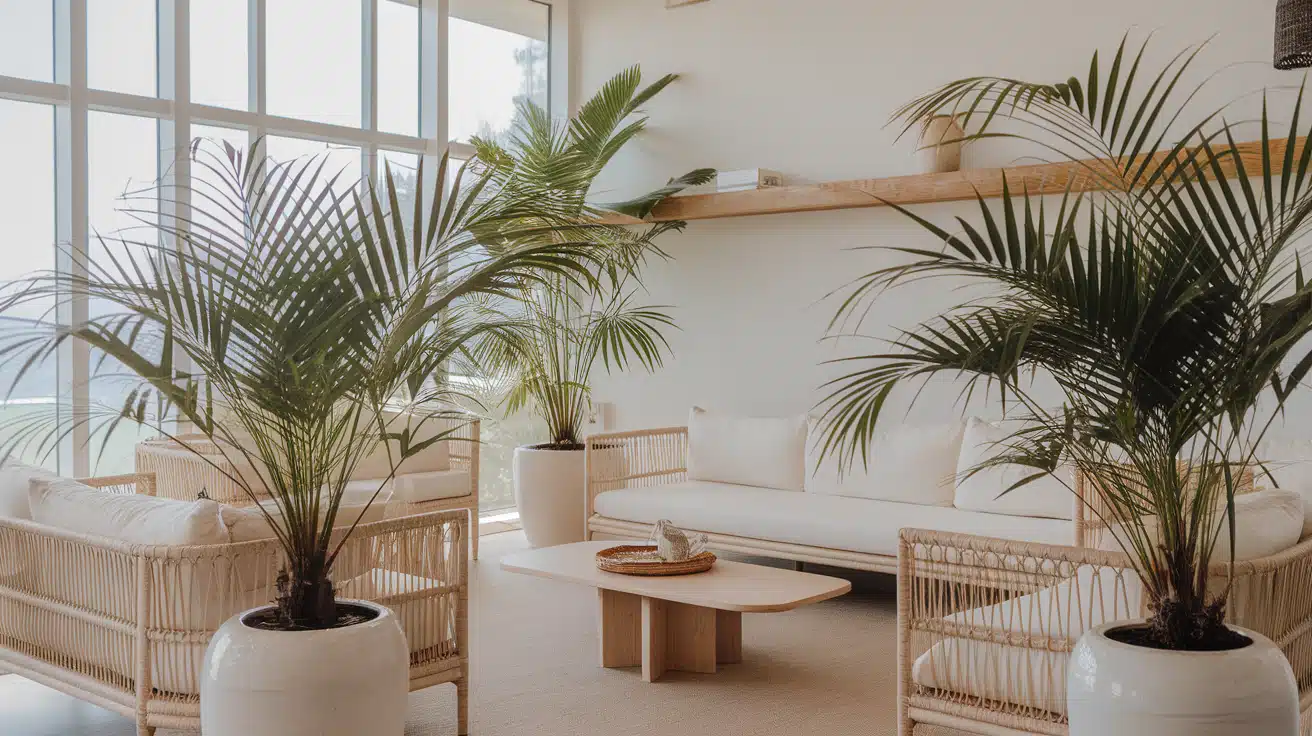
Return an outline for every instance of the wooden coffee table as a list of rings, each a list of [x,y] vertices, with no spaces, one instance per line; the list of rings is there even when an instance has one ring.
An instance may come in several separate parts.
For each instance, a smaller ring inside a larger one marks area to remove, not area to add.
[[[741,613],[768,613],[785,611],[845,594],[852,588],[848,581],[810,573],[721,560],[708,572],[684,576],[660,577],[629,576],[597,570],[594,554],[619,542],[597,540],[540,549],[502,558],[502,570],[581,584],[597,588],[599,604],[600,665],[609,668],[641,666],[643,680],[653,683],[669,670],[714,673],[718,665],[739,662],[742,658]]]

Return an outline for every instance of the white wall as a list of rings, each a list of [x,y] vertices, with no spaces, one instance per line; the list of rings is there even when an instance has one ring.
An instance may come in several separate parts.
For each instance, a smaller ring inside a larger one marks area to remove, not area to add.
[[[1201,99],[1213,108],[1269,85],[1297,85],[1300,74],[1275,72],[1270,66],[1274,0],[841,0],[716,0],[676,10],[665,10],[663,0],[574,0],[571,39],[575,98],[585,98],[618,69],[639,62],[650,79],[671,71],[684,77],[649,106],[653,122],[648,134],[614,165],[608,183],[619,195],[633,192],[695,167],[778,169],[794,182],[916,174],[915,144],[883,126],[899,104],[948,80],[983,73],[1059,81],[1073,74],[1083,77],[1094,48],[1113,48],[1127,29],[1156,33],[1154,64],[1187,45],[1214,37],[1197,65],[1200,73],[1228,67]],[[663,242],[675,259],[652,267],[647,275],[651,303],[673,305],[682,330],[673,336],[674,359],[660,373],[599,379],[595,399],[615,403],[618,428],[682,424],[690,404],[761,414],[807,411],[820,396],[816,388],[834,371],[820,363],[860,348],[820,342],[836,304],[825,295],[890,256],[851,248],[930,242],[902,217],[886,209],[698,221]],[[889,337],[895,326],[909,326],[963,299],[946,284],[927,283],[898,290],[880,301],[864,332]],[[954,404],[959,386],[932,387],[915,409],[911,421],[924,421],[962,410]],[[967,166],[1014,163],[1025,151],[992,143],[967,153]],[[972,212],[973,204],[924,205],[918,211],[935,220]]]

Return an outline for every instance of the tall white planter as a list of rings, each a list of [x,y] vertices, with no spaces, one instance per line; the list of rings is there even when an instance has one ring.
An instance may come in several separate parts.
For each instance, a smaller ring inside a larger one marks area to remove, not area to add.
[[[1170,652],[1134,646],[1107,638],[1106,632],[1135,622],[1122,622],[1101,626],[1083,635],[1071,654],[1068,672],[1067,703],[1071,736],[1299,736],[1299,698],[1297,685],[1288,661],[1270,640],[1252,631],[1231,627],[1254,640],[1251,646],[1227,652]]]
[[[585,536],[584,503],[585,483],[583,450],[550,450],[520,447],[515,450],[513,465],[514,489],[521,522],[526,536],[532,547],[545,547],[581,541]]]
[[[242,621],[260,608],[232,617],[217,631],[207,650],[201,681],[201,722],[204,736],[403,736],[409,685],[408,649],[405,636],[392,610],[365,601],[339,601],[375,610],[380,614],[372,621],[338,629],[320,631],[278,632],[253,629]]]

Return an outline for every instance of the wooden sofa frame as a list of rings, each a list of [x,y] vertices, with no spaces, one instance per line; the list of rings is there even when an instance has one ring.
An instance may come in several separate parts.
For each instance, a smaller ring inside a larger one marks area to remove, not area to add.
[[[276,540],[193,547],[149,546],[78,534],[22,520],[0,519],[0,664],[6,670],[135,720],[139,736],[150,736],[158,727],[199,730],[199,658],[221,622],[249,607],[251,598],[272,599],[283,553]],[[360,525],[341,550],[338,569],[346,559],[355,569],[371,571],[339,586],[339,596],[373,601],[396,610],[414,638],[410,655],[410,691],[446,683],[456,684],[459,734],[467,734],[469,689],[468,560],[464,538],[471,532],[466,511],[442,511]],[[154,493],[154,476],[138,474],[83,480],[87,484],[111,493]],[[171,693],[153,685],[153,680],[184,683]],[[50,579],[48,570],[67,571]],[[425,649],[413,649],[422,639]]]
[[[250,497],[229,477],[237,474],[233,463],[214,448],[213,442],[203,435],[182,435],[176,439],[189,443],[190,449],[179,447],[175,441],[163,438],[140,442],[136,448],[135,469],[138,473],[153,473],[157,478],[158,495],[183,500],[195,500],[198,489],[205,489],[208,495],[218,502],[238,506],[250,505]],[[470,519],[469,541],[472,560],[478,560],[481,421],[472,417],[468,420],[446,420],[453,433],[447,441],[452,470],[467,470],[470,476],[470,491],[465,495],[419,503],[388,504],[387,518],[397,518],[440,511],[465,509]],[[219,468],[197,457],[196,451],[207,455]]]

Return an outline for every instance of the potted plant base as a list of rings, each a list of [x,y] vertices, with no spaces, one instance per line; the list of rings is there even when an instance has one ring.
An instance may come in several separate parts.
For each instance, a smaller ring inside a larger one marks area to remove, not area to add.
[[[1144,622],[1119,622],[1098,627],[1082,636],[1071,655],[1067,683],[1067,706],[1071,736],[1249,736],[1296,736],[1299,732],[1299,696],[1297,684],[1287,659],[1271,640],[1253,631],[1229,626],[1249,643],[1214,651],[1170,651],[1134,644],[1136,630],[1144,630]]]
[[[201,683],[201,719],[204,736],[403,736],[409,683],[408,642],[392,610],[366,601],[338,601],[339,627],[325,630],[286,631],[264,622],[276,620],[276,607],[267,605],[232,617],[216,633],[207,648]]]
[[[513,461],[513,473],[515,498],[524,532],[531,546],[537,548],[584,541],[585,454],[581,445],[544,444],[516,448]]]

